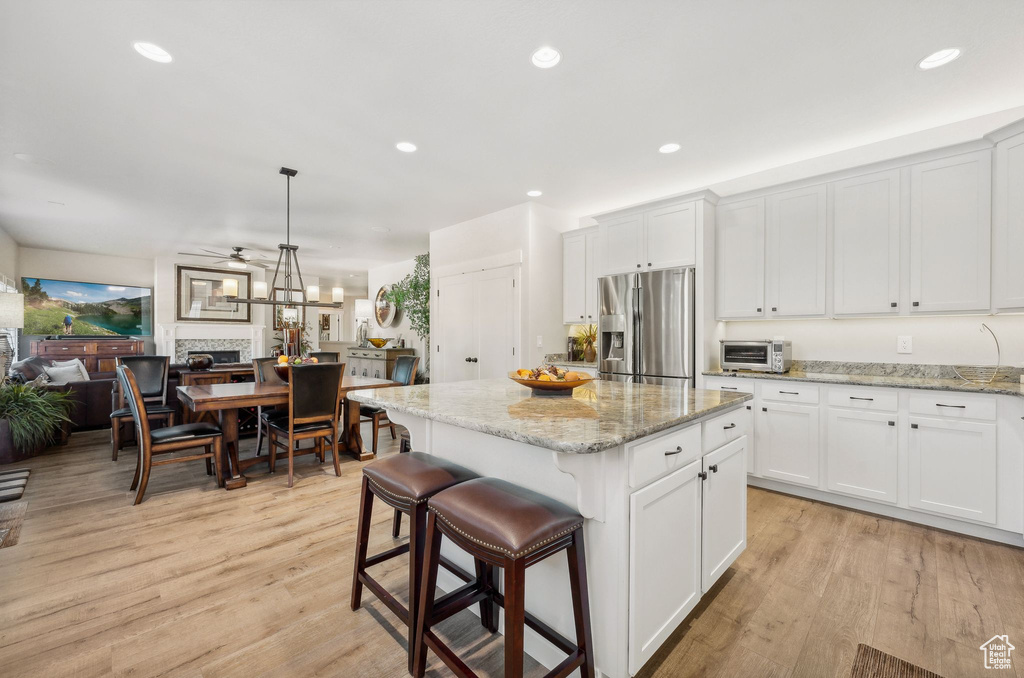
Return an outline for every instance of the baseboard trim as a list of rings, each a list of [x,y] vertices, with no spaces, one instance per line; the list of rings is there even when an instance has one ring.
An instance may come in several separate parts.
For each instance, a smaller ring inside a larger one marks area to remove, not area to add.
[[[855,510],[870,514],[879,515],[954,533],[1024,548],[1024,535],[986,526],[920,512],[896,506],[891,506],[828,492],[814,488],[798,486],[770,479],[748,476],[748,486],[756,487]]]

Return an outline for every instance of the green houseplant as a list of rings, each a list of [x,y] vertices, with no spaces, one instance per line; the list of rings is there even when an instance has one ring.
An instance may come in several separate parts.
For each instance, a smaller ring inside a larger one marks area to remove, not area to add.
[[[21,460],[40,451],[53,440],[63,424],[70,421],[69,415],[74,403],[68,392],[13,383],[6,380],[0,384],[0,463],[8,463]]]
[[[391,286],[391,290],[384,295],[386,299],[407,315],[411,328],[424,343],[429,347],[430,321],[430,271],[429,252],[415,257],[414,271],[398,282]],[[429,375],[429,360],[430,354],[428,349],[423,361],[424,375]],[[420,381],[426,381],[428,377],[424,376]]]

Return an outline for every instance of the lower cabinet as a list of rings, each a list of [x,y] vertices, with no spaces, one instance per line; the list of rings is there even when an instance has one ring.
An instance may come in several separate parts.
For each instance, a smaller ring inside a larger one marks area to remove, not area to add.
[[[788,482],[817,487],[819,479],[819,405],[766,402],[758,408],[756,425],[757,437],[756,441],[760,475]]]
[[[702,460],[698,460],[633,493],[630,498],[629,669],[631,676],[636,674],[699,601],[701,594],[701,488]]]
[[[910,418],[910,429],[908,457],[909,507],[949,516],[992,524],[996,523],[997,468],[996,424],[984,423],[916,416]]]
[[[873,500],[896,504],[898,497],[898,423],[896,414],[836,408],[828,408],[826,453],[827,459],[827,486],[829,490]]]
[[[703,457],[703,469],[706,474],[703,486],[701,542],[701,590],[707,592],[732,563],[736,560],[746,547],[746,487],[748,438],[744,436]]]
[[[748,437],[742,436],[633,493],[630,498],[629,673],[634,676],[697,604],[703,592],[709,590],[746,547],[746,457]]]

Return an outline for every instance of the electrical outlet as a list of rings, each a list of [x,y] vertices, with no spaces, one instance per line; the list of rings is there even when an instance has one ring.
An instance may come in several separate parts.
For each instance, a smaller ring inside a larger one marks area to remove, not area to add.
[[[543,345],[543,340],[542,335],[538,335],[537,338],[537,347],[542,349]]]
[[[897,347],[897,352],[900,354],[911,354],[913,350],[912,336],[902,335],[898,336]]]

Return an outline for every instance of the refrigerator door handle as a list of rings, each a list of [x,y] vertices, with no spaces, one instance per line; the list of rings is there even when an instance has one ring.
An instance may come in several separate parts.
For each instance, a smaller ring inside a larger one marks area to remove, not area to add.
[[[638,286],[633,290],[634,314],[634,375],[643,375],[642,350],[642,335],[641,331],[643,318],[642,297],[642,288]]]

